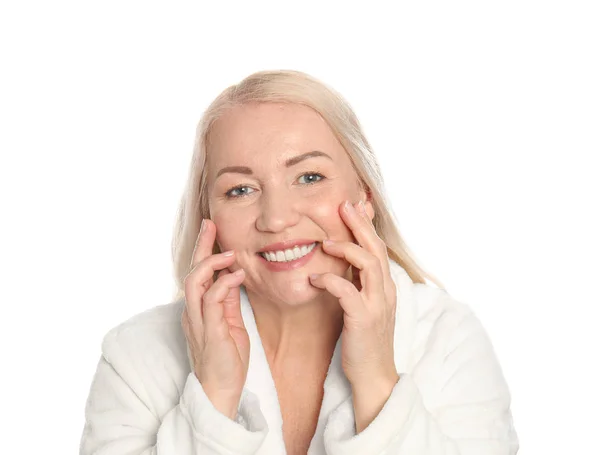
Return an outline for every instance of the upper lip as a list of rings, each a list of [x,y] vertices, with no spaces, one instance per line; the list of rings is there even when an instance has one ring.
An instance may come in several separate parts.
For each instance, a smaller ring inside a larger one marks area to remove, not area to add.
[[[258,253],[278,251],[282,250],[291,249],[295,246],[309,245],[318,241],[314,240],[304,239],[297,239],[295,240],[289,240],[281,242],[274,243],[266,246],[258,251]]]

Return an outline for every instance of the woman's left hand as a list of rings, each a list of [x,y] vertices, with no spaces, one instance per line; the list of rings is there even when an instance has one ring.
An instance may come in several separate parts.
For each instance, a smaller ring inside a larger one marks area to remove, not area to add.
[[[377,234],[370,218],[365,211],[361,201],[354,207],[348,201],[340,212],[344,221],[349,227],[358,243],[346,242],[323,243],[323,248],[326,253],[336,257],[343,258],[352,265],[353,282],[332,273],[311,275],[311,283],[315,286],[326,290],[338,298],[344,311],[344,322],[342,332],[342,364],[344,372],[353,388],[364,389],[381,384],[395,384],[399,378],[395,366],[393,349],[396,306],[396,287],[390,272],[386,245]]]

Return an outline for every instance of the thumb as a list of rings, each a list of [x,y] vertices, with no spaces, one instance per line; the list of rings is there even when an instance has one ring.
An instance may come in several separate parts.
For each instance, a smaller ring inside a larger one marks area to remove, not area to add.
[[[245,329],[241,312],[240,295],[240,286],[229,289],[229,292],[223,301],[224,318],[230,326]],[[222,269],[219,273],[218,277],[231,273],[226,269]]]

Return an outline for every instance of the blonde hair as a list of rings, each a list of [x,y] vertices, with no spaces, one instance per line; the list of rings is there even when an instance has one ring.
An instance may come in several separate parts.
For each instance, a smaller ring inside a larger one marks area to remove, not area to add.
[[[321,115],[347,152],[363,188],[371,193],[374,215],[373,222],[377,233],[387,246],[388,256],[405,270],[414,283],[425,283],[426,278],[444,290],[443,285],[433,276],[420,267],[399,232],[391,206],[387,200],[382,175],[375,156],[349,103],[335,90],[313,77],[302,72],[289,70],[258,71],[224,90],[208,107],[197,125],[195,142],[185,191],[181,199],[173,232],[172,249],[172,258],[177,289],[174,298],[178,300],[184,297],[184,280],[189,272],[193,252],[202,219],[209,218],[206,164],[208,139],[213,123],[231,107],[252,103],[294,103],[308,106]],[[220,253],[219,248],[215,241],[214,253]]]

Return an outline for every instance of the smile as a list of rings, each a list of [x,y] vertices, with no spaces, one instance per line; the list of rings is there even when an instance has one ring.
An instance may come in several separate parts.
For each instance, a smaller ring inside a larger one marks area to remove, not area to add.
[[[297,246],[291,249],[256,254],[258,255],[260,262],[266,266],[268,270],[275,272],[280,272],[292,270],[302,267],[310,261],[315,254],[319,250],[318,246],[320,242],[315,242],[309,245]]]
[[[269,262],[290,262],[301,258],[305,256],[311,252],[313,248],[317,245],[317,241],[309,245],[296,246],[292,249],[283,250],[270,252],[258,253]]]

